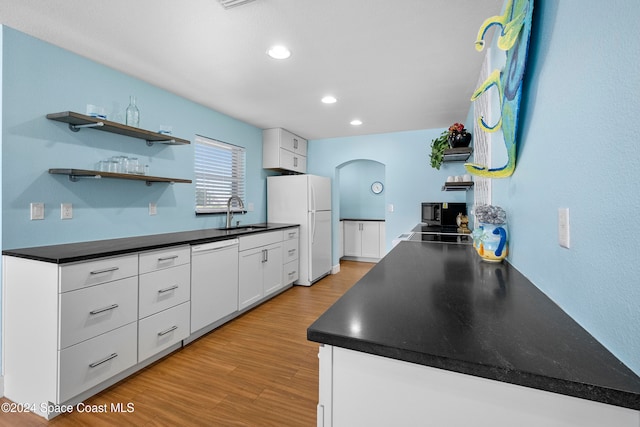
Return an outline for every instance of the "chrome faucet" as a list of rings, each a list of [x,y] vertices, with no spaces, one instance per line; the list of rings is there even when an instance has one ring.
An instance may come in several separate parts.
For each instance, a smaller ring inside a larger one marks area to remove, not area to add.
[[[238,202],[238,206],[240,210],[244,210],[243,200],[236,196],[232,196],[228,199],[227,203],[226,224],[226,228],[231,228],[231,224],[233,216],[233,214],[231,211],[231,204],[234,199]]]

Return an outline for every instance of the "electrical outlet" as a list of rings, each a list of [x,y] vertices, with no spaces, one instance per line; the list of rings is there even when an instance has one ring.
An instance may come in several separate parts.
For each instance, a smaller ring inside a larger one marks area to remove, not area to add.
[[[73,208],[71,203],[61,203],[61,219],[72,219],[73,217]]]
[[[565,248],[570,248],[570,229],[569,212],[569,208],[559,208],[558,213],[558,233],[559,245]]]
[[[44,203],[30,203],[30,219],[33,220],[44,220],[45,208]]]
[[[152,216],[157,214],[157,204],[152,202],[150,202],[149,205],[149,215]]]

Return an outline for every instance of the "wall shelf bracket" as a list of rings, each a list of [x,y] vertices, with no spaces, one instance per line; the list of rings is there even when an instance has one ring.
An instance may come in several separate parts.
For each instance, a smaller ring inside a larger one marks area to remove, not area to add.
[[[98,127],[104,126],[104,122],[95,122],[97,123],[79,124],[73,124],[69,123],[69,129],[74,132],[79,132],[81,128],[85,128]]]
[[[168,139],[166,140],[146,140],[146,144],[150,147],[154,145],[154,143],[159,143],[172,145],[176,145],[177,143],[175,139]]]

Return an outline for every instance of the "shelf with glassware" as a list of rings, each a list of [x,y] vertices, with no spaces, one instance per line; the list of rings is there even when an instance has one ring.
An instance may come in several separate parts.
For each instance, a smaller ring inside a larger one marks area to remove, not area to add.
[[[68,123],[70,130],[77,132],[84,128],[89,128],[117,134],[145,140],[148,146],[157,143],[172,145],[185,145],[190,144],[189,140],[184,139],[161,133],[151,131],[107,120],[70,111],[54,113],[45,115],[47,119],[61,122]]]
[[[175,178],[163,177],[125,173],[120,173],[100,171],[80,169],[62,168],[53,168],[48,171],[51,174],[68,175],[70,181],[75,182],[80,179],[87,178],[99,179],[102,178],[109,178],[144,181],[149,186],[153,183],[192,183],[192,180]]]

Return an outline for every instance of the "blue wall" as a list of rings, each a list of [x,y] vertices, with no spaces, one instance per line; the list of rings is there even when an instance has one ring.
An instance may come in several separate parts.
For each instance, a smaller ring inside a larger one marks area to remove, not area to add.
[[[640,245],[634,221],[640,209],[640,175],[637,165],[640,148],[637,125],[640,111],[640,28],[637,23],[640,5],[636,0],[621,0],[614,5],[593,0],[536,1],[533,31],[523,98],[517,168],[511,178],[493,180],[493,203],[507,209],[510,229],[510,262],[630,368],[640,374]],[[310,141],[310,168],[314,173],[333,176],[335,166],[354,158],[370,158],[386,164],[387,203],[393,203],[397,211],[387,214],[387,242],[419,221],[417,205],[423,200],[441,199],[448,196],[440,192],[441,183],[449,172],[437,172],[429,167],[427,150],[429,143],[442,130],[426,130],[360,137]],[[558,246],[558,208],[570,208],[571,249]],[[503,147],[495,147],[494,153],[504,152]]]
[[[158,233],[223,226],[223,215],[196,217],[194,213],[194,184],[154,184],[148,188],[143,182],[108,179],[71,182],[65,176],[49,175],[48,168],[92,168],[98,160],[120,153],[137,158],[150,165],[150,175],[193,179],[193,145],[183,146],[146,145],[144,141],[89,129],[73,134],[65,124],[45,119],[46,114],[68,110],[85,113],[87,103],[105,106],[110,120],[123,121],[130,95],[136,95],[141,115],[140,128],[157,130],[160,123],[173,125],[173,135],[193,141],[195,133],[247,148],[247,202],[254,203],[255,211],[236,218],[245,223],[265,221],[266,217],[266,173],[262,168],[262,147],[261,130],[114,70],[4,26],[3,31],[3,100],[4,104],[2,134],[3,222],[2,249]],[[28,218],[30,202],[45,202],[45,220],[32,221]],[[60,220],[60,206],[63,202],[73,204],[73,220]],[[151,202],[157,203],[158,215],[149,217],[147,205]]]
[[[340,167],[340,219],[384,219],[385,215],[385,191],[379,194],[374,194],[371,189],[372,182],[379,181],[384,185],[385,179],[385,168],[383,164],[368,160],[356,160]]]

